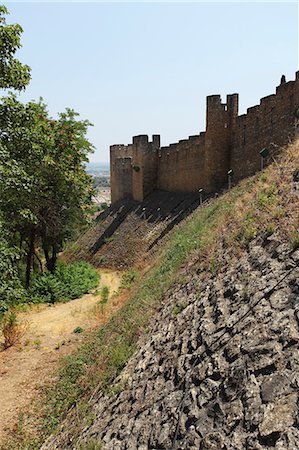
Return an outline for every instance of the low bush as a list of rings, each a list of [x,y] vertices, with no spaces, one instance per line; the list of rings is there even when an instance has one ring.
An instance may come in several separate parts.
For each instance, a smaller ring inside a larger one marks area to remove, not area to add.
[[[54,303],[60,301],[72,300],[81,296],[97,286],[99,282],[99,274],[90,264],[80,261],[67,265],[60,263],[57,268],[54,274],[49,273],[45,273],[34,278],[31,286],[27,294],[29,301],[37,303],[41,302]]]

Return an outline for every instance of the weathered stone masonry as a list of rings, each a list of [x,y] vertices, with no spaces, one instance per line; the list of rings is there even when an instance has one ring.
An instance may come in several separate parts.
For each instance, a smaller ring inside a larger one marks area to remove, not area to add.
[[[261,163],[260,151],[266,147],[269,152],[268,163],[273,158],[278,148],[293,140],[298,132],[298,114],[294,113],[299,111],[299,72],[297,72],[295,80],[287,82],[283,76],[275,94],[262,98],[259,105],[247,109],[247,113],[238,117],[238,94],[227,95],[226,103],[222,104],[220,95],[207,96],[206,131],[165,147],[160,147],[160,136],[154,135],[150,143],[147,135],[134,136],[132,144],[126,145],[114,145],[110,147],[111,187],[112,203],[129,196],[138,201],[142,201],[146,196],[156,189],[174,192],[194,192],[201,189],[208,193],[215,192],[227,184],[227,171],[232,169],[235,182],[253,174],[260,169]]]

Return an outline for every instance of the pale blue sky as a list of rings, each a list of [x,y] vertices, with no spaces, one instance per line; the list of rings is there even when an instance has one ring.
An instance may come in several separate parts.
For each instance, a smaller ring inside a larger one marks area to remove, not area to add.
[[[95,125],[88,134],[97,150],[90,160],[100,162],[109,161],[109,144],[129,143],[134,134],[161,134],[162,144],[166,145],[203,130],[205,126],[205,99],[206,95],[240,92],[240,113],[259,102],[260,97],[273,93],[282,73],[292,80],[298,67],[298,3],[89,3],[85,2],[51,3],[4,2],[11,12],[8,22],[19,22],[24,29],[22,50],[18,54],[19,58],[32,67],[32,82],[20,99],[25,101],[43,96],[53,116],[66,107],[72,107]]]

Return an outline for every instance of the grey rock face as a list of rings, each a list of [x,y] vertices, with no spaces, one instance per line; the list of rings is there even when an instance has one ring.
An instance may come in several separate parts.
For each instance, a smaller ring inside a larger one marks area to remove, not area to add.
[[[292,253],[283,245],[276,245],[273,252],[273,241],[267,247],[255,243],[239,261],[231,261],[229,255],[224,255],[227,264],[217,276],[194,270],[182,284],[177,283],[167,295],[156,317],[147,338],[115,383],[125,382],[124,390],[115,396],[107,396],[101,393],[93,404],[94,423],[84,431],[76,442],[72,442],[66,429],[55,438],[49,439],[42,449],[86,449],[91,438],[102,443],[104,449],[112,450],[147,449],[256,450],[261,449],[294,450],[299,448],[299,418],[297,402],[299,382],[299,324],[298,252]],[[174,315],[173,305],[187,306],[180,312]]]

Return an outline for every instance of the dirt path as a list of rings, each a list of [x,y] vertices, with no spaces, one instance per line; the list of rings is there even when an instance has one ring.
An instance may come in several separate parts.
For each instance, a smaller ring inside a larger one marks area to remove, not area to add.
[[[80,298],[69,302],[50,306],[44,305],[37,305],[31,308],[27,312],[18,314],[19,320],[26,325],[26,329],[19,345],[0,352],[0,445],[8,434],[13,430],[17,423],[19,414],[31,401],[38,393],[38,387],[52,378],[58,359],[72,352],[84,339],[84,333],[74,333],[74,329],[79,327],[84,331],[89,330],[98,325],[105,323],[124,302],[124,297],[115,295],[119,287],[121,279],[121,273],[104,270],[100,270],[101,280],[100,286],[107,285],[110,290],[110,298],[103,315],[98,307],[99,295],[87,294]]]

